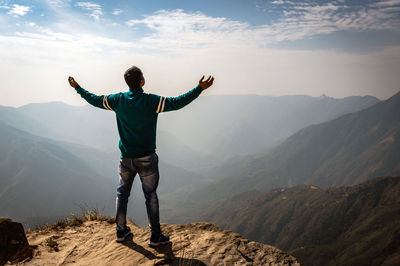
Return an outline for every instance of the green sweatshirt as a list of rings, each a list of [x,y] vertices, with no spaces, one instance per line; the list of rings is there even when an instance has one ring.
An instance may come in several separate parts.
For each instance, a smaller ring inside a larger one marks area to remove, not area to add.
[[[120,139],[119,146],[121,153],[121,157],[134,158],[142,157],[154,153],[156,148],[156,131],[158,114],[162,112],[166,112],[180,109],[187,105],[199,96],[203,89],[199,85],[193,89],[186,93],[177,97],[165,97],[157,95],[144,93],[142,88],[131,89],[126,92],[122,92],[114,94],[97,96],[85,90],[78,85],[75,89],[90,105],[115,112],[116,116]]]

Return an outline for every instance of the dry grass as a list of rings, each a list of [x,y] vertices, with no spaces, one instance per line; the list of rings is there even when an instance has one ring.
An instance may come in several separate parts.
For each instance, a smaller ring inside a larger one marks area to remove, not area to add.
[[[82,225],[86,221],[98,221],[107,222],[111,224],[115,223],[115,218],[110,216],[103,215],[101,210],[97,207],[91,207],[85,204],[81,205],[76,204],[81,210],[80,214],[76,214],[72,213],[68,216],[60,219],[53,224],[46,224],[39,226],[32,230],[28,230],[27,232],[39,230],[56,230],[56,231],[64,229],[68,227],[73,227]]]

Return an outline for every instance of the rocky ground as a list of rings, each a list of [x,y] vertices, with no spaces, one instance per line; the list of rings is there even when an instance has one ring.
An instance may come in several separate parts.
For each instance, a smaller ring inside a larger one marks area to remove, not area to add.
[[[79,225],[60,227],[52,226],[27,233],[27,238],[30,245],[34,247],[33,258],[17,263],[17,265],[141,265],[279,265],[300,265],[294,257],[272,246],[250,241],[233,232],[223,230],[209,223],[194,223],[183,225],[162,224],[163,233],[170,236],[171,244],[153,248],[148,246],[150,232],[149,228],[143,228],[129,222],[133,234],[124,243],[116,243],[115,238],[115,225],[106,221],[86,221]]]

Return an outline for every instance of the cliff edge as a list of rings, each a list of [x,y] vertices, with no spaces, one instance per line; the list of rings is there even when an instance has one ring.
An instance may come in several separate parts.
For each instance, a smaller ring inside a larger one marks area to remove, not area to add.
[[[124,243],[116,243],[115,238],[115,225],[107,221],[96,221],[86,221],[81,224],[73,226],[49,226],[45,228],[26,233],[29,244],[34,247],[33,258],[23,262],[19,262],[18,265],[144,265],[284,265],[300,265],[294,257],[274,247],[256,242],[250,241],[233,232],[223,230],[210,223],[193,223],[184,225],[162,224],[162,229],[165,234],[169,235],[172,243],[155,248],[148,247],[150,232],[149,228],[139,227],[128,221],[133,233]]]

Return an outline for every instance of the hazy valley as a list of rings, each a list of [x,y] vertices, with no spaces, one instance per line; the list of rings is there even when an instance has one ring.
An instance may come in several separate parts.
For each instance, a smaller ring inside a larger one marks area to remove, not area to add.
[[[354,245],[354,239],[363,239],[360,248],[367,248],[372,242],[361,237],[358,231],[371,232],[380,240],[389,232],[396,234],[399,223],[390,218],[377,229],[370,224],[377,220],[382,221],[397,210],[398,204],[393,195],[398,195],[397,179],[376,179],[356,187],[324,188],[355,185],[380,176],[400,175],[400,92],[386,101],[380,101],[373,97],[352,97],[337,99],[327,97],[291,96],[274,97],[250,95],[244,96],[206,96],[179,112],[160,114],[157,141],[161,176],[159,190],[161,221],[176,223],[203,221],[214,222],[224,228],[238,232],[251,239],[274,245],[293,254],[307,265],[316,262],[338,261],[342,263],[350,261],[350,255],[342,251],[340,243],[346,242],[347,247]],[[117,150],[118,138],[114,113],[87,106],[77,107],[56,102],[54,103],[32,104],[18,108],[0,107],[1,148],[0,161],[0,215],[20,220],[31,226],[55,220],[61,216],[80,211],[78,205],[98,206],[106,215],[114,215],[115,193],[118,182],[119,151]],[[145,225],[147,220],[139,178],[137,177],[131,194],[128,214],[138,225]],[[390,247],[399,240],[395,236],[381,245],[390,249],[375,261],[391,260],[398,250]],[[385,202],[373,199],[388,198]],[[359,257],[359,261],[367,260],[367,257]],[[364,212],[351,212],[360,209]],[[370,212],[377,215],[368,216]]]
[[[301,184],[307,184],[327,187],[349,185],[354,185],[375,177],[400,174],[400,119],[400,92],[389,99],[361,111],[344,115],[336,119],[319,124],[309,126],[297,132],[275,148],[267,153],[234,159],[208,172],[214,181],[186,193],[171,195],[168,201],[176,203],[185,202],[184,207],[180,208],[178,214],[169,212],[171,221],[175,221],[175,217],[185,217],[186,221],[197,218],[199,211],[220,200],[229,198],[236,194],[255,189],[269,190],[278,187],[289,187]]]

